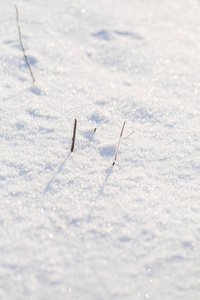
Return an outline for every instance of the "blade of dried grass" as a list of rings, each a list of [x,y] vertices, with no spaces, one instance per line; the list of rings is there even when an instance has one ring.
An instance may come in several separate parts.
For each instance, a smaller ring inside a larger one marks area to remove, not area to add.
[[[17,26],[18,28],[19,37],[21,48],[23,52],[25,59],[31,75],[33,82],[33,83],[35,82],[35,78],[34,78],[33,74],[28,58],[26,54],[25,49],[23,45],[21,33],[19,22],[19,15],[17,5],[15,5],[16,13]]]
[[[119,148],[121,141],[124,129],[126,121],[124,121],[120,135],[118,144],[116,149],[116,153],[114,158],[112,166],[113,165],[114,166],[116,161],[119,149]]]

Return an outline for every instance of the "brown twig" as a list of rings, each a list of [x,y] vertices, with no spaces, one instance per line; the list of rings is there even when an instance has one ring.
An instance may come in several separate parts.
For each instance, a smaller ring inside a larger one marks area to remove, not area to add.
[[[35,82],[35,78],[34,78],[32,70],[27,56],[22,42],[21,32],[19,22],[19,17],[17,5],[15,5],[16,13],[16,17],[18,29],[19,37],[21,48],[23,52],[25,59],[29,69],[33,82],[33,83]]]
[[[71,148],[71,152],[73,152],[75,143],[76,133],[77,124],[77,120],[75,118],[74,124],[73,135]]]
[[[118,145],[117,145],[115,157],[112,165],[114,166],[116,161],[119,149],[119,148],[121,141],[124,129],[125,125],[126,122],[124,121],[121,132],[119,139]]]
[[[136,132],[137,131],[132,131],[131,133],[126,136],[121,140],[123,140],[127,138],[132,135],[132,134]]]

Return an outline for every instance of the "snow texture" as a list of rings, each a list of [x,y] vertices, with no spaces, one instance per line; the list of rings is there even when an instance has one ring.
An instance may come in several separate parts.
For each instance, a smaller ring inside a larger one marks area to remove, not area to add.
[[[91,300],[112,299],[195,300],[200,299],[200,142],[199,136],[200,116],[200,1],[194,0],[75,0],[16,0],[23,43],[36,81],[33,85],[20,45],[17,27],[15,8],[11,0],[0,0],[0,34],[1,44],[0,67],[0,138],[1,142],[0,169],[0,299],[33,300],[57,299]],[[122,126],[126,122],[116,164],[112,165]],[[75,117],[78,121],[74,153],[70,152]]]

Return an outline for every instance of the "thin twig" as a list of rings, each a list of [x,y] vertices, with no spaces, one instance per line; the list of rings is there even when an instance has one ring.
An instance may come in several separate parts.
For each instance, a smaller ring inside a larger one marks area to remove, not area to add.
[[[25,59],[29,69],[33,82],[33,83],[35,82],[35,78],[34,78],[32,70],[27,56],[22,42],[21,32],[19,22],[19,17],[17,5],[15,5],[16,13],[16,17],[18,29],[19,37],[21,48],[23,52]]]
[[[130,136],[137,131],[132,131],[132,132],[120,140],[122,141],[129,137]],[[115,144],[118,145],[118,142]]]
[[[117,145],[115,157],[112,165],[114,166],[116,161],[119,149],[120,144],[122,137],[125,125],[126,122],[124,121],[121,132],[119,139],[118,145]]]
[[[137,131],[132,131],[131,133],[126,136],[121,140],[123,140],[127,138],[133,134],[133,133]]]
[[[71,148],[71,152],[73,152],[75,143],[76,133],[77,124],[77,120],[75,118],[74,124],[73,135]]]

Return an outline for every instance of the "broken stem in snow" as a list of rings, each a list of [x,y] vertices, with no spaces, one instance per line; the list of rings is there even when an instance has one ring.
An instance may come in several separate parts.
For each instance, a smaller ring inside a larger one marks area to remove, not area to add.
[[[124,121],[121,132],[118,144],[116,150],[116,152],[114,160],[112,165],[114,166],[116,161],[119,149],[119,148],[121,141],[124,129],[125,125],[126,122]]]
[[[75,118],[74,124],[73,135],[71,148],[71,152],[73,152],[75,143],[76,133],[77,124],[77,120]]]
[[[32,70],[27,56],[22,42],[21,32],[19,22],[19,17],[17,5],[15,5],[16,12],[16,16],[18,29],[19,37],[21,48],[23,52],[25,59],[29,69],[33,82],[33,83],[35,82],[35,78],[34,78]]]

